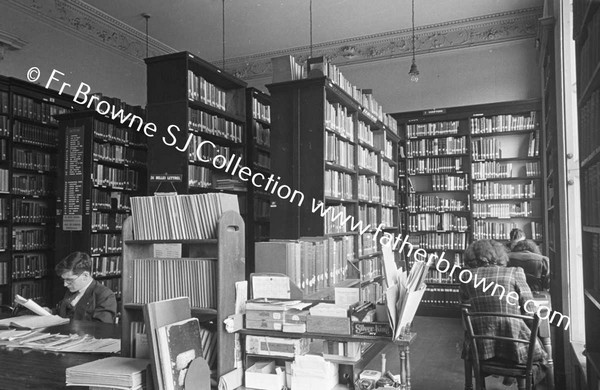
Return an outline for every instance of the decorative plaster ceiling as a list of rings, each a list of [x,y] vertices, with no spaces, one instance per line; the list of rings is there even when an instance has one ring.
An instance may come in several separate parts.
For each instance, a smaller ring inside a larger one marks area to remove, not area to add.
[[[50,1],[28,0],[4,0],[7,4],[59,29],[68,31],[96,44],[106,47],[136,61],[146,58],[146,34],[81,0],[60,0]],[[535,38],[537,29],[537,21],[542,15],[542,7],[535,6],[447,21],[442,21],[417,27],[415,47],[418,54],[489,44],[495,44],[515,40]],[[346,65],[406,56],[411,54],[411,28],[388,30],[346,38],[330,40],[326,39],[313,45],[313,56],[324,56],[337,65]],[[287,53],[295,56],[300,63],[304,62],[309,52],[309,45],[289,46],[289,42],[300,42],[296,39],[280,42],[276,50],[263,51],[256,54],[235,56],[225,59],[225,69],[243,79],[269,77],[271,70],[270,58]],[[180,51],[150,36],[148,43],[148,56],[153,56]],[[199,1],[192,3],[188,0],[179,0],[174,2],[159,2],[177,8],[203,5]],[[496,6],[501,3],[516,7],[514,1],[473,0],[473,2],[486,3]],[[148,1],[146,10],[141,3],[141,13],[157,5],[156,1]],[[208,4],[212,13],[221,12],[220,5]],[[375,25],[361,28],[357,25],[356,31],[373,31]],[[530,0],[523,3],[537,5],[540,1]],[[440,16],[428,16],[430,21],[438,20]],[[100,7],[103,2],[88,0]],[[215,65],[222,66],[222,60],[215,60]],[[347,0],[336,0],[341,2],[349,6]],[[191,52],[201,55],[191,48],[186,48]],[[187,27],[174,25],[174,29]],[[116,10],[114,2],[111,10]],[[215,34],[213,26],[210,33]],[[130,8],[132,2],[126,2]],[[397,23],[393,20],[389,26]],[[467,8],[468,4],[461,3]],[[244,41],[243,35],[239,40]],[[213,0],[208,3],[217,3]]]

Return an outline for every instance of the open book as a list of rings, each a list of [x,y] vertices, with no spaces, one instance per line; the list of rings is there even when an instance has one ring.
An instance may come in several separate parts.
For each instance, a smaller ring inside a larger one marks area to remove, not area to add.
[[[64,324],[69,322],[69,318],[63,318],[59,316],[51,314],[39,305],[30,299],[26,299],[17,294],[15,297],[15,302],[25,307],[35,313],[37,315],[27,315],[8,318],[0,320],[0,328],[34,329],[49,327]]]

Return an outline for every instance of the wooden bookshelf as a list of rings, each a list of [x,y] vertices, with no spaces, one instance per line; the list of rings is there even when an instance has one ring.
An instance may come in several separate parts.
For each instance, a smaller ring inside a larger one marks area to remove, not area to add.
[[[301,237],[323,237],[331,241],[352,240],[353,252],[348,259],[346,279],[361,279],[360,274],[364,272],[369,280],[381,274],[380,257],[364,257],[367,253],[363,248],[371,249],[372,235],[379,224],[383,224],[381,232],[398,233],[399,219],[397,201],[398,143],[400,139],[396,133],[395,122],[390,120],[375,103],[371,104],[372,90],[357,90],[337,73],[328,78],[317,72],[313,77],[297,80],[279,82],[267,85],[271,96],[272,123],[271,146],[272,171],[279,182],[304,195],[303,201],[271,197],[271,239],[297,239]],[[378,300],[381,296],[381,288],[372,283],[362,287],[363,295],[368,300]],[[351,228],[352,222],[340,223],[331,216],[339,215],[353,218],[355,224],[361,221],[365,234],[359,234]],[[325,209],[332,207],[325,217],[312,208],[322,201]]]
[[[400,181],[406,180],[406,225],[409,242],[439,256],[443,251],[445,260],[463,265],[463,251],[473,240],[484,239],[508,240],[509,231],[515,227],[522,228],[528,237],[541,242],[543,238],[544,214],[542,210],[542,176],[540,155],[541,135],[539,123],[539,100],[529,100],[393,114],[405,131],[406,179],[401,176]],[[428,288],[419,310],[420,315],[458,315],[458,280],[451,280],[435,270],[430,270],[427,280]]]
[[[56,209],[56,171],[59,130],[54,115],[75,110],[69,97],[24,81],[0,76],[0,304],[12,304],[15,293],[49,306],[53,304],[51,293],[54,279],[54,228]]]
[[[215,258],[216,280],[210,282],[216,284],[217,296],[210,299],[215,302],[215,307],[205,307],[192,304],[192,315],[200,319],[202,326],[215,331],[216,343],[216,367],[212,367],[217,378],[234,369],[235,347],[235,335],[226,332],[223,325],[223,320],[235,312],[235,282],[245,280],[245,225],[239,213],[232,211],[225,211],[219,219],[217,239],[201,240],[185,240],[163,239],[149,241],[136,239],[132,217],[127,218],[123,225],[123,293],[122,336],[121,352],[123,356],[135,357],[134,336],[136,332],[142,332],[140,324],[144,322],[143,310],[144,302],[136,302],[134,298],[136,293],[146,280],[137,278],[133,263],[137,259],[154,259],[154,245],[162,243],[182,244],[182,260],[189,258]],[[207,280],[200,280],[190,274],[188,281],[184,278],[173,282],[195,289],[208,284]],[[190,290],[190,296],[194,295]]]
[[[598,204],[598,198],[600,162],[598,150],[600,143],[598,128],[600,124],[600,62],[600,9],[597,1],[582,1],[574,4],[574,32],[576,43],[578,110],[578,128],[581,188],[582,221],[583,225],[582,232],[584,282],[585,296],[585,354],[587,358],[587,383],[589,389],[600,389],[600,370],[598,370],[598,356],[600,352],[600,335],[597,324],[600,319],[600,309],[598,303],[598,291],[600,291],[600,270],[597,259],[600,253],[600,208]]]
[[[131,214],[130,197],[145,195],[146,189],[147,137],[107,117],[90,110],[57,116],[59,121],[61,153],[59,157],[58,188],[63,189],[57,196],[60,217],[57,222],[56,235],[56,256],[62,258],[74,251],[80,251],[91,254],[92,259],[92,276],[115,292],[117,299],[121,298],[122,243],[121,233],[124,220]],[[145,115],[141,107],[133,107],[112,98],[102,97],[106,101],[127,113],[144,119]],[[62,293],[62,286],[56,286],[55,295],[60,297]]]
[[[271,120],[270,99],[269,95],[255,88],[246,88],[246,126],[245,155],[247,161],[252,162],[251,169],[256,172],[268,177],[271,171]],[[254,243],[268,240],[270,236],[270,194],[254,185],[248,184],[248,201],[247,220],[254,222],[248,224],[246,231],[247,237],[246,261],[247,279],[254,270]]]

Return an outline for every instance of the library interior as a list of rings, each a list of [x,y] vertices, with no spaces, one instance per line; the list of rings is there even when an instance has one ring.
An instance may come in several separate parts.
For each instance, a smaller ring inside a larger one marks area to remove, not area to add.
[[[311,390],[502,390],[600,390],[600,252],[600,0],[264,0],[126,1],[76,0],[38,1],[0,0],[0,389]]]

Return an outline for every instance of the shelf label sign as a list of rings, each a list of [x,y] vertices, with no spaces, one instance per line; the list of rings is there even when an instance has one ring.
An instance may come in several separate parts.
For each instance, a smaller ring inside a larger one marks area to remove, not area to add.
[[[439,115],[444,114],[446,113],[446,109],[429,109],[431,110],[427,110],[423,111],[423,115]]]
[[[82,231],[83,219],[83,154],[84,150],[83,145],[84,128],[80,127],[70,127],[66,129],[65,146],[65,181],[64,192],[63,215],[63,231]]]
[[[182,174],[170,174],[166,173],[164,174],[151,174],[150,177],[150,181],[171,182],[180,182],[184,179]]]

